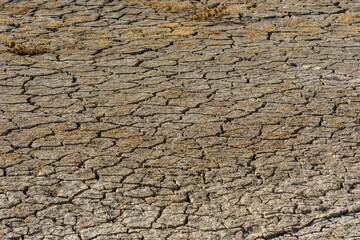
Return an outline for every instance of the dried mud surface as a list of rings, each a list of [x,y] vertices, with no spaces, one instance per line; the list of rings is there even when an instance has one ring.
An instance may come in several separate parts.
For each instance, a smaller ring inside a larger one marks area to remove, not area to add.
[[[191,13],[184,9],[186,2],[89,0],[51,1],[22,1],[2,0],[0,9],[0,239],[63,239],[68,240],[103,239],[227,239],[360,239],[360,72],[359,68],[360,38],[360,1],[306,0],[252,0],[245,2],[228,2],[226,15],[207,20],[189,21]]]

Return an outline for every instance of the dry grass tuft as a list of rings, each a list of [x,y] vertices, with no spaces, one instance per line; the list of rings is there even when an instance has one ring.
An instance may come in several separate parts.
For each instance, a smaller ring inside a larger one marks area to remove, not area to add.
[[[175,12],[184,10],[185,9],[191,9],[192,5],[190,3],[186,2],[165,1],[161,1],[156,0],[152,1],[146,2],[146,5],[157,8],[165,9],[167,11]]]
[[[147,5],[153,7],[160,9],[164,9],[171,12],[188,12],[190,16],[190,20],[205,20],[213,18],[220,17],[228,11],[228,7],[223,2],[217,5],[209,5],[208,0],[198,3],[196,3],[192,0],[187,1],[189,2],[185,2],[165,1],[154,0],[152,1],[146,2]]]
[[[10,13],[15,15],[24,14],[32,10],[34,6],[35,8],[36,6],[36,4],[12,4],[14,5],[8,4],[3,3],[1,4],[0,5],[0,10],[4,12]]]
[[[43,54],[48,52],[48,49],[41,47],[36,47],[32,49],[28,49],[22,45],[15,46],[17,45],[13,42],[8,42],[3,44],[7,47],[9,48],[4,52],[7,52],[12,53],[23,56],[24,55],[28,55],[30,56]]]
[[[339,20],[345,22],[353,22],[355,19],[354,15],[349,11],[346,11],[345,13],[340,16],[339,15]]]
[[[208,3],[208,0],[206,0],[203,2],[196,4],[192,1],[194,0],[189,0],[191,5],[192,13],[191,19],[194,20],[205,20],[213,18],[220,17],[225,14],[227,7],[223,2],[217,5],[210,6]]]
[[[289,18],[285,19],[285,23],[288,25],[301,26],[306,26],[313,25],[314,21],[312,21],[309,19],[300,18],[294,17]]]

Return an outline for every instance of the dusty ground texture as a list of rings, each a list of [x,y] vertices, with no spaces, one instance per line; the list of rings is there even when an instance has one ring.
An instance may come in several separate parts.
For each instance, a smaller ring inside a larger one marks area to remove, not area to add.
[[[73,0],[69,1],[3,1],[0,8],[0,52],[0,239],[149,239],[291,239],[360,239],[360,69],[360,1],[310,0],[256,0],[228,3],[228,12],[222,17],[192,22],[184,1],[174,4],[158,1]]]

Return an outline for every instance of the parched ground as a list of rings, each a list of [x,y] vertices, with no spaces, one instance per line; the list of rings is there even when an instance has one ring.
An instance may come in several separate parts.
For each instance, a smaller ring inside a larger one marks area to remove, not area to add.
[[[316,239],[360,239],[360,2],[356,0],[256,0],[227,2],[226,8],[209,1],[209,11],[217,9],[218,16],[202,20],[203,6],[198,4],[194,10],[189,2],[96,0],[22,1],[2,0],[0,4],[0,138],[0,239],[63,239],[67,240],[90,239],[200,240],[207,239],[286,239],[293,240]]]

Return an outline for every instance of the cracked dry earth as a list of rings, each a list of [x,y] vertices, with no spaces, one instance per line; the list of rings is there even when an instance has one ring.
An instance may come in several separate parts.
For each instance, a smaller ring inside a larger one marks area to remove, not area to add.
[[[23,1],[3,0],[0,10],[0,53],[0,239],[150,239],[291,239],[360,239],[360,70],[360,1],[308,0],[260,0],[243,3],[229,2],[227,14],[208,20],[190,21],[188,12],[181,8],[185,2],[170,5],[166,2],[94,0],[48,1]],[[46,48],[47,52],[22,56],[10,42],[27,49]]]

